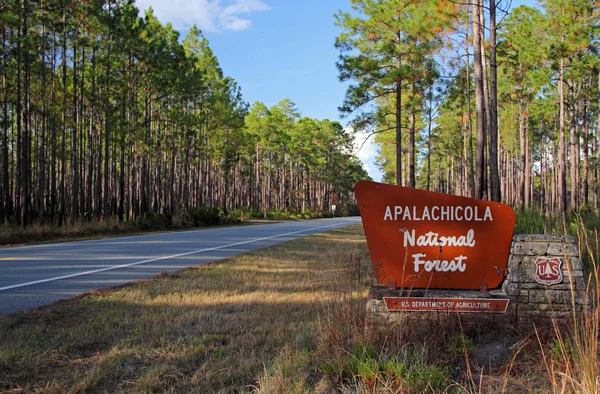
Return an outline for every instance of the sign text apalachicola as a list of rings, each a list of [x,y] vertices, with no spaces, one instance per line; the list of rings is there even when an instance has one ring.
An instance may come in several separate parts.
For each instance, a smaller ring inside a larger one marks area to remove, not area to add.
[[[388,285],[390,281],[395,282],[397,287],[414,288],[479,289],[484,286],[490,289],[497,287],[501,283],[507,264],[516,216],[512,208],[505,204],[367,181],[361,181],[356,184],[355,189],[372,261],[381,284]]]

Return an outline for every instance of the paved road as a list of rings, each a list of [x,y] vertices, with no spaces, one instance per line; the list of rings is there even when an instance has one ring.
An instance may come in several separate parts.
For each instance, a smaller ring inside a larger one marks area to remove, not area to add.
[[[0,316],[49,303],[91,290],[116,286],[138,279],[150,277],[160,272],[180,270],[185,267],[198,265],[305,236],[360,222],[360,218],[356,217],[293,222],[166,233],[95,240],[17,247],[0,249]]]

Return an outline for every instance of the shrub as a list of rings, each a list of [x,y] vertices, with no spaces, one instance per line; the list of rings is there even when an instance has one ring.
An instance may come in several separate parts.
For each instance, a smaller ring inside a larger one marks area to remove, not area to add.
[[[218,208],[213,207],[211,208],[202,206],[200,207],[192,208],[187,211],[186,215],[190,225],[196,227],[207,225],[217,225],[221,223],[221,219],[223,215],[222,211]]]
[[[135,224],[138,229],[144,231],[156,230],[160,230],[167,229],[171,227],[171,216],[169,215],[158,214],[153,212],[149,212],[144,216],[137,219]]]

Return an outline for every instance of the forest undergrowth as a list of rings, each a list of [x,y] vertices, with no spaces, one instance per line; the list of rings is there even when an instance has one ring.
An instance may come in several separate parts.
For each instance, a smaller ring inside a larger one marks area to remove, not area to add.
[[[59,240],[69,240],[159,231],[172,231],[223,225],[232,225],[246,223],[250,220],[298,220],[331,217],[333,213],[320,210],[307,210],[303,213],[292,210],[278,210],[274,209],[253,212],[248,210],[233,210],[226,213],[221,209],[215,208],[200,207],[176,214],[166,213],[149,213],[133,221],[121,221],[114,217],[107,220],[98,219],[80,220],[58,227],[54,224],[33,224],[25,228],[7,223],[0,225],[0,245],[8,245],[34,243]],[[342,212],[338,212],[335,216],[344,215],[354,211],[344,208]]]
[[[494,316],[436,313],[414,316],[404,316],[391,322],[370,318],[365,309],[369,287],[373,282],[371,263],[367,254],[358,247],[350,254],[333,256],[344,273],[338,282],[340,298],[338,302],[325,305],[319,316],[316,349],[312,357],[318,361],[320,382],[308,391],[352,393],[600,393],[599,333],[600,310],[598,306],[598,257],[600,253],[598,233],[600,222],[597,213],[587,212],[572,213],[563,217],[554,217],[532,210],[519,212],[515,233],[550,233],[569,234],[577,237],[588,277],[587,304],[583,313],[574,312],[569,319],[542,319],[517,322]],[[260,391],[270,393],[307,391],[304,375],[295,373],[301,365],[308,363],[306,354],[285,349],[274,364],[261,378]]]

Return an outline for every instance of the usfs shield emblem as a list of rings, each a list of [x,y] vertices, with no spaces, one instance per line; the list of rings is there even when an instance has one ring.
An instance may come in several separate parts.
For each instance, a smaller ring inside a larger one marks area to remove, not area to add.
[[[543,257],[538,257],[535,263],[536,265],[536,281],[541,284],[548,285],[552,285],[556,284],[561,283],[563,279],[562,272],[562,267],[563,263],[562,259],[554,257],[553,258]]]

